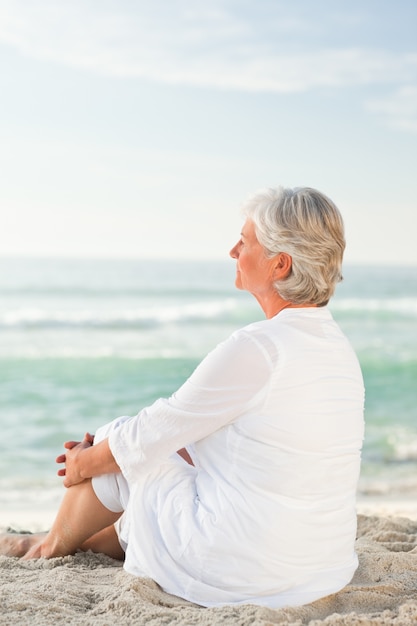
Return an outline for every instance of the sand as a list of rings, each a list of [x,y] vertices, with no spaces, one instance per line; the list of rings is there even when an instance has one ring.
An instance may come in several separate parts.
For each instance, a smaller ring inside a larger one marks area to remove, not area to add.
[[[360,564],[352,582],[340,592],[304,607],[283,609],[269,609],[251,605],[205,609],[165,593],[152,580],[136,578],[126,573],[120,563],[102,555],[79,553],[74,556],[48,560],[26,561],[0,556],[0,625],[53,625],[69,624],[103,626],[145,625],[208,626],[219,624],[226,626],[310,625],[364,626],[368,624],[406,626],[417,623],[417,521],[401,517],[386,517],[359,515],[357,547]]]

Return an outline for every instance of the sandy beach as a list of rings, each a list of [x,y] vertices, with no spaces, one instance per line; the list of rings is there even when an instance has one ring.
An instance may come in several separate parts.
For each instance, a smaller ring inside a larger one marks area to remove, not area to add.
[[[124,572],[120,563],[102,555],[79,553],[72,557],[24,562],[16,558],[0,557],[0,624],[37,625],[92,624],[96,626],[165,624],[206,626],[220,624],[227,626],[267,626],[271,625],[314,626],[320,625],[355,626],[367,624],[405,626],[417,623],[417,507],[413,502],[385,502],[359,503],[357,549],[360,565],[351,583],[338,593],[306,606],[276,610],[250,605],[236,607],[202,608],[165,593],[151,580],[136,578]],[[47,519],[40,514],[33,518],[31,531]],[[372,509],[387,512],[385,516],[372,514]],[[409,517],[395,517],[389,513],[407,513]],[[5,530],[3,513],[0,522]]]

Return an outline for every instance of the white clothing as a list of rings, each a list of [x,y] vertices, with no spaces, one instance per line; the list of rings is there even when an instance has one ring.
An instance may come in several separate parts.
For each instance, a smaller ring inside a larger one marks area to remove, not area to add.
[[[204,606],[240,603],[253,603],[274,607],[302,605],[338,591],[350,581],[357,566],[354,544],[356,529],[355,498],[363,433],[363,380],[356,356],[326,307],[285,309],[273,318],[249,325],[238,331],[209,354],[182,387],[168,399],[160,399],[133,418],[120,418],[97,432],[96,441],[108,436],[110,448],[123,474],[95,478],[92,483],[99,498],[113,510],[125,510],[118,528],[120,540],[126,551],[125,569],[135,575],[152,577],[166,591]],[[196,467],[189,465],[174,452],[186,446]]]

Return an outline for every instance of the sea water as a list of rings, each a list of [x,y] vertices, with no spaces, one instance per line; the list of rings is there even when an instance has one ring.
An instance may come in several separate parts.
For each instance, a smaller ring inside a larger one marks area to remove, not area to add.
[[[0,266],[0,511],[55,507],[63,492],[55,461],[65,440],[78,439],[119,415],[133,415],[159,397],[166,397],[178,388],[208,351],[237,328],[264,317],[251,295],[234,289],[234,261],[184,261],[24,259],[2,258]],[[362,367],[366,388],[366,432],[359,490],[362,495],[397,494],[409,499],[417,496],[417,267],[395,267],[345,266],[344,277],[329,307],[356,350]]]

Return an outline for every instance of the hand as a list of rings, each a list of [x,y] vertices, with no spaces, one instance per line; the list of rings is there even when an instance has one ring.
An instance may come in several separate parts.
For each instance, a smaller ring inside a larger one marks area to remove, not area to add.
[[[56,459],[56,463],[64,463],[65,467],[58,470],[58,476],[62,476],[65,477],[63,483],[65,487],[69,487],[83,481],[85,479],[81,476],[80,467],[81,453],[92,446],[94,442],[94,436],[87,432],[81,442],[75,441],[69,441],[64,443],[64,447],[68,450],[66,454],[59,455]]]

